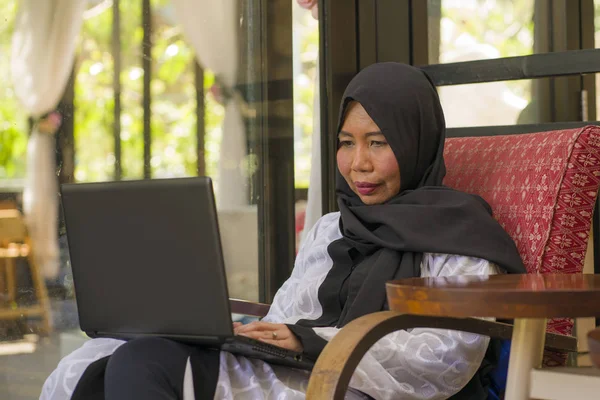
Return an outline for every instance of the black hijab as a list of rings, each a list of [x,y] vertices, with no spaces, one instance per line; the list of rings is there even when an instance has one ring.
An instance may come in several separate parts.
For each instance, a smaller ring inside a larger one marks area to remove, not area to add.
[[[510,273],[524,273],[525,269],[514,242],[492,216],[491,208],[482,198],[441,186],[446,171],[443,156],[445,137],[445,120],[435,86],[423,71],[408,65],[396,63],[382,63],[369,66],[356,75],[347,87],[343,97],[338,132],[341,128],[347,108],[351,101],[359,102],[379,127],[394,153],[400,169],[401,181],[400,193],[382,205],[365,205],[350,188],[338,170],[336,185],[339,209],[341,213],[340,228],[343,237],[328,246],[328,252],[333,261],[333,266],[319,289],[319,301],[323,308],[323,315],[316,320],[300,320],[297,324],[308,327],[323,326],[343,326],[355,318],[387,308],[384,283],[391,280],[420,276],[423,253],[436,253],[469,256],[491,261]]]

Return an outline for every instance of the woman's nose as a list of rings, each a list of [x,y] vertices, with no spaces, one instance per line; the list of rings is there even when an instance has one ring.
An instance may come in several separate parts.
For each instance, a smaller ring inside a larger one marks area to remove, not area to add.
[[[363,146],[357,146],[353,158],[352,169],[357,172],[367,172],[372,170],[372,163],[370,157],[370,153],[368,149]]]

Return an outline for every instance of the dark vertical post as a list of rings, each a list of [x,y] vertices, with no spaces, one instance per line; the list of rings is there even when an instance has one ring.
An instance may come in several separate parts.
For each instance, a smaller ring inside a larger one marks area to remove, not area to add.
[[[58,180],[59,184],[74,182],[75,154],[74,131],[74,90],[76,75],[76,71],[74,67],[66,85],[61,99],[57,108],[62,117],[62,122],[56,134],[56,161],[58,169]],[[65,231],[64,222],[64,217],[62,208],[59,204],[58,211],[58,229],[59,235],[63,235]],[[59,195],[59,201],[61,200]]]
[[[263,15],[263,4],[259,1],[238,0],[238,8],[242,16],[238,38],[239,53],[238,86],[237,90],[240,96],[245,102],[248,111],[244,117],[249,156],[257,158],[260,162],[260,169],[265,161],[262,152],[262,118],[260,114],[263,96],[263,88],[259,81],[263,58],[262,47],[263,36],[261,30]],[[260,205],[264,190],[262,173],[258,172],[249,177],[249,204]],[[259,234],[259,292],[261,297],[264,290],[260,287],[262,280],[262,265],[266,265],[263,256],[264,243],[263,236]],[[261,225],[262,218],[262,207],[258,206],[259,220],[259,229],[263,229]]]
[[[552,52],[572,50],[576,50],[581,48],[580,37],[580,6],[579,1],[563,0],[552,0]],[[577,76],[554,77],[554,122],[571,121],[580,121],[582,116],[581,113],[581,78]]]
[[[441,22],[442,0],[428,0],[426,3],[427,14],[428,48],[428,57],[427,64],[437,64],[439,63],[441,35]]]
[[[121,161],[122,157],[121,146],[121,83],[120,78],[122,66],[121,63],[120,17],[120,0],[114,0],[112,8],[112,37],[111,48],[113,60],[113,95],[114,99],[113,122],[114,152],[115,161],[114,164],[114,180],[121,180],[122,176],[122,166]]]
[[[248,155],[257,159],[259,166],[258,170],[249,177],[249,204],[257,207],[258,251],[257,269],[258,291],[257,296],[259,301],[268,302],[267,289],[269,285],[267,280],[270,256],[270,237],[262,233],[267,230],[268,224],[265,217],[268,213],[265,204],[269,188],[265,186],[267,181],[263,170],[267,167],[267,159],[263,152],[263,123],[262,112],[264,93],[260,79],[264,56],[263,51],[263,34],[261,30],[264,13],[263,3],[259,1],[238,0],[238,10],[242,16],[237,41],[239,48],[238,90],[241,98],[245,101],[248,111],[244,116],[244,123],[248,147]]]
[[[359,70],[360,61],[357,52],[358,47],[357,16],[356,3],[345,0],[325,0],[319,3],[319,25],[320,85],[321,155],[323,203],[322,208],[323,214],[333,211],[337,209],[335,194],[335,179],[336,173],[335,156],[337,141],[335,133],[337,128],[339,108],[345,88],[352,78]]]
[[[376,14],[377,10],[377,2],[373,1],[358,1],[357,6],[358,31],[357,34],[357,49],[359,64],[359,70],[377,62],[377,18]]]
[[[204,71],[195,59],[194,62],[195,85],[196,91],[196,138],[197,144],[196,148],[197,158],[197,175],[202,176],[206,175],[205,154],[205,103],[204,80]]]
[[[581,49],[592,49],[596,48],[595,37],[594,4],[594,0],[580,0],[581,22]],[[592,121],[597,120],[596,109],[596,74],[587,74],[582,76],[582,88],[584,92],[582,98],[586,100],[586,104],[582,104],[582,107],[586,107],[587,120]]]
[[[549,78],[535,79],[531,82],[531,103],[527,106],[531,111],[522,114],[519,124],[553,122],[553,81]],[[549,0],[535,0],[533,13],[534,31],[533,53],[538,54],[551,52],[553,46],[552,41],[552,6]]]
[[[74,141],[74,97],[75,75],[75,69],[73,68],[61,100],[57,108],[62,117],[62,122],[57,134],[57,164],[59,168],[59,174],[58,178],[60,183],[69,183],[74,181],[75,152]]]
[[[262,180],[263,196],[259,204],[259,221],[263,224],[261,232],[264,236],[263,249],[264,273],[259,276],[260,297],[270,301],[289,275],[293,267],[295,249],[294,190],[293,99],[292,3],[288,0],[261,0],[263,41],[262,46],[262,73],[261,82],[263,97],[260,115],[262,116]]]
[[[410,0],[377,0],[377,61],[380,62],[391,61],[407,63],[411,63],[411,54],[412,48],[410,39],[411,35],[411,13]]]
[[[430,54],[429,50],[429,34],[430,32],[428,28],[429,23],[428,14],[428,1],[410,0],[410,44],[411,54],[410,63],[413,65],[425,65],[429,63],[429,58]]]
[[[142,19],[143,31],[142,54],[143,82],[143,133],[144,149],[143,153],[144,159],[144,165],[143,170],[145,179],[151,178],[151,88],[151,49],[152,45],[151,36],[152,32],[151,13],[151,7],[150,0],[142,0]]]

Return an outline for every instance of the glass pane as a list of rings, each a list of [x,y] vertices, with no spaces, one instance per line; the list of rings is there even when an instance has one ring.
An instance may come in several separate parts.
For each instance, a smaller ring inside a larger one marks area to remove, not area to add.
[[[540,120],[536,110],[536,104],[531,102],[532,94],[532,80],[497,82],[439,87],[438,89],[445,116],[447,127],[485,126],[496,125],[508,125],[534,123]]]
[[[121,90],[120,124],[121,166],[123,179],[143,179],[144,162],[143,151],[144,144],[143,139],[143,117],[142,100],[144,72],[142,68],[141,62],[143,31],[142,20],[142,1],[120,1],[121,22],[119,26],[119,54],[121,62],[120,80]],[[108,26],[112,26],[112,20]],[[114,58],[115,54],[110,56]]]
[[[428,0],[430,64],[444,63],[527,55],[534,53],[534,10],[535,0]]]
[[[298,2],[294,1],[293,12],[293,39],[294,61],[294,159],[295,172],[294,177],[296,193],[295,217],[296,251],[299,247],[302,233],[305,228],[305,220],[309,186],[311,174],[312,143],[314,139],[315,123],[316,106],[318,106],[317,74],[319,37],[318,22],[309,11],[299,6]]]
[[[459,62],[527,55],[535,52],[535,34],[541,34],[541,29],[534,31],[534,0],[470,0],[466,1],[448,0],[428,0],[429,24],[429,64]],[[531,101],[535,92],[544,90],[545,80],[533,81],[532,80],[497,82],[439,87],[439,91],[448,127],[499,125],[508,125],[520,123],[532,123],[540,121],[542,117],[537,105]]]
[[[210,23],[205,9],[190,25],[169,0],[104,1],[88,0],[83,10],[81,30],[76,34],[73,70],[68,64],[66,88],[56,95],[60,102],[30,121],[32,110],[20,103],[11,79],[0,80],[0,218],[11,216],[22,222],[24,181],[27,175],[27,145],[31,127],[36,132],[47,129],[51,138],[57,138],[48,159],[56,162],[56,176],[62,184],[139,179],[173,178],[206,175],[213,179],[229,293],[230,297],[259,301],[262,252],[268,251],[261,244],[270,242],[261,228],[268,220],[271,236],[285,236],[277,217],[267,218],[264,204],[282,187],[291,193],[295,176],[276,181],[265,179],[266,171],[279,167],[269,165],[265,154],[282,152],[283,145],[272,150],[265,124],[275,123],[275,143],[283,137],[290,140],[289,162],[295,166],[299,202],[296,209],[301,218],[309,182],[318,38],[317,21],[306,11],[295,5],[293,24],[277,25],[278,16],[267,15],[267,11],[290,12],[292,6],[276,7],[270,2],[238,2],[226,20],[231,30],[218,37],[208,35],[192,36],[200,31],[197,26]],[[48,293],[51,331],[47,335],[42,329],[44,319],[37,316],[22,318],[19,309],[37,304],[39,292],[32,281],[32,264],[27,258],[17,261],[15,281],[7,279],[4,259],[0,260],[0,399],[12,400],[37,399],[44,382],[62,358],[90,339],[80,330],[64,219],[59,215],[57,226],[58,273],[48,270],[48,259],[38,259]],[[31,2],[1,1],[0,53],[10,55],[18,8]],[[291,42],[294,30],[293,72],[278,64],[274,69],[267,58],[287,53],[290,46],[279,47],[284,36]],[[293,76],[293,90],[284,87],[271,102],[266,98],[267,84],[285,82],[291,86]],[[11,77],[11,57],[0,57],[0,75]],[[151,30],[144,28],[144,8],[149,2]],[[30,18],[42,18],[36,8],[26,10]],[[295,206],[291,200],[282,210],[291,216]],[[276,112],[270,118],[265,110],[269,102]],[[0,248],[6,245],[0,223]],[[297,116],[295,125],[281,116]],[[219,0],[212,0],[216,10],[224,3]],[[165,268],[165,285],[171,276]],[[277,36],[277,41],[267,39],[270,34]],[[199,43],[199,36],[212,39]],[[31,246],[34,253],[37,244],[34,238]],[[293,164],[294,152],[299,156]]]

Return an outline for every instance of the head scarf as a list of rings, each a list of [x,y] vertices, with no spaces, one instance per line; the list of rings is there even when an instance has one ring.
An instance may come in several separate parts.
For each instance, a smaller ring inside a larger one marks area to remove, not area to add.
[[[446,171],[443,156],[445,137],[445,120],[435,86],[423,71],[408,65],[388,62],[372,65],[359,72],[348,85],[343,97],[338,132],[341,128],[348,105],[353,101],[359,102],[378,126],[392,149],[399,165],[401,178],[400,192],[384,204],[366,206],[350,188],[338,170],[336,183],[342,238],[328,245],[328,252],[333,261],[333,266],[319,289],[319,300],[323,308],[323,315],[317,320],[302,320],[297,323],[309,326],[343,326],[355,318],[386,308],[385,283],[391,280],[420,276],[423,253],[436,253],[469,256],[487,260],[494,263],[510,273],[524,273],[525,269],[514,242],[493,217],[490,206],[480,197],[444,187],[442,183]]]

